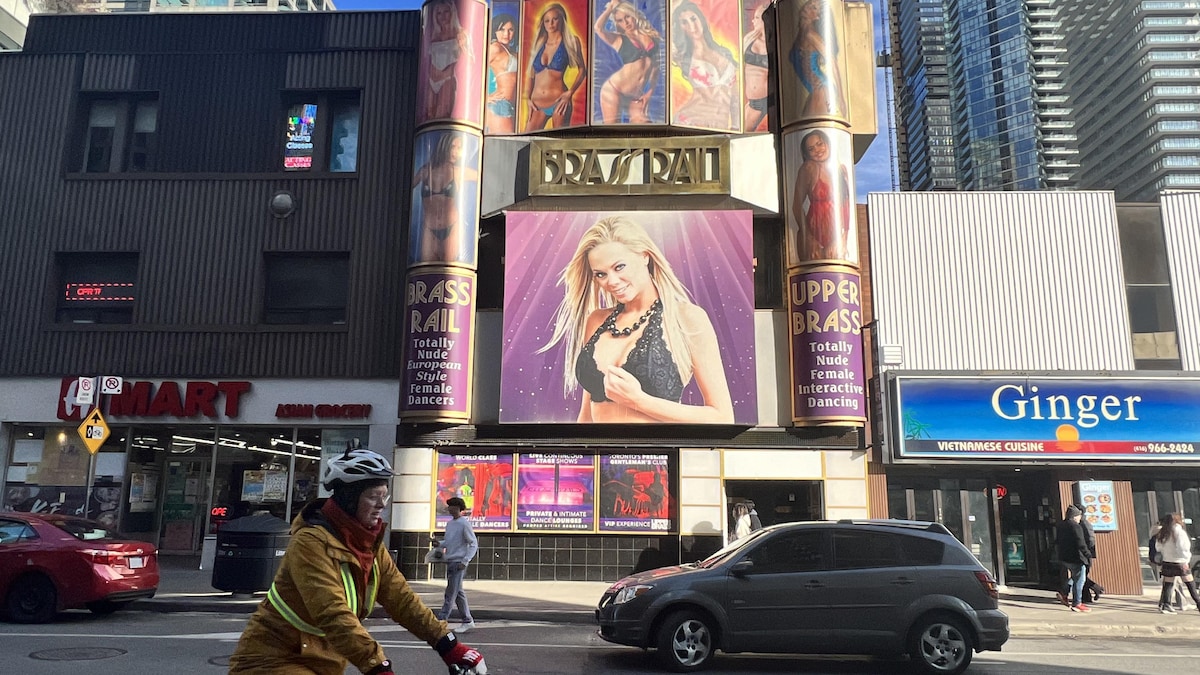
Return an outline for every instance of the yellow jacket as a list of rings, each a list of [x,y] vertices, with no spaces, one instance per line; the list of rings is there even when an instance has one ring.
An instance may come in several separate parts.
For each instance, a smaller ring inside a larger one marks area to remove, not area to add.
[[[373,608],[368,601],[372,585],[377,588],[376,600],[393,620],[432,646],[450,631],[415,594],[390,557],[380,537],[375,554],[375,583],[363,588],[361,566],[352,553],[333,532],[319,510],[321,501],[309,505],[292,521],[291,539],[270,593],[253,613],[230,661],[230,674],[293,675],[300,673],[343,675],[348,662],[365,673],[386,659],[383,649],[361,623]],[[290,622],[277,607],[277,602],[293,615]],[[348,597],[347,588],[354,590]]]

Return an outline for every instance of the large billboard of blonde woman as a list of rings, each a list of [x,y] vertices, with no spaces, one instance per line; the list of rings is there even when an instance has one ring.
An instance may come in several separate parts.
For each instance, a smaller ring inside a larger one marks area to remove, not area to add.
[[[673,0],[671,8],[671,122],[676,125],[719,131],[741,132],[742,127],[742,80],[740,3],[727,0]]]
[[[646,423],[754,425],[757,421],[751,213],[747,211],[655,212],[509,212],[506,216],[506,270],[500,414],[501,423]]]
[[[524,3],[521,33],[521,91],[518,116],[521,132],[538,132],[544,130],[586,125],[588,117],[589,41],[589,8],[587,0],[529,0]]]

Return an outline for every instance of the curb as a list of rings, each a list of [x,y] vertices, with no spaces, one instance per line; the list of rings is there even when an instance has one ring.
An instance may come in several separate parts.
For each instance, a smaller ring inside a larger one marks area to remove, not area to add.
[[[134,601],[126,611],[141,611],[161,613],[201,612],[249,615],[255,611],[261,602],[262,597],[250,598],[230,598],[196,599],[154,598]],[[528,621],[573,624],[596,624],[594,610],[563,610],[511,609],[479,609],[471,611],[476,622],[497,621]],[[371,613],[370,618],[387,619],[388,615],[380,606]]]
[[[1118,624],[1067,624],[1057,623],[1011,622],[1010,627],[1010,638],[1058,637],[1069,638],[1079,637],[1122,638],[1168,638],[1181,635],[1194,636],[1195,626],[1179,625],[1140,625]]]

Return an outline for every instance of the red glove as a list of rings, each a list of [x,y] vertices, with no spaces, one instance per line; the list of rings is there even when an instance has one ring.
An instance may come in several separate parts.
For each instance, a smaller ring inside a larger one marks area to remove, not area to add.
[[[442,657],[444,661],[450,668],[450,673],[473,673],[477,675],[486,675],[487,670],[483,657],[479,651],[469,647],[459,641],[454,633],[449,633],[438,641],[435,648]]]

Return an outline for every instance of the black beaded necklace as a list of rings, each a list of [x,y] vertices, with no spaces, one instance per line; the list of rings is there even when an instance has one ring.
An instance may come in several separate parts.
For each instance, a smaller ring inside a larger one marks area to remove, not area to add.
[[[615,337],[626,337],[630,335],[639,328],[653,315],[662,308],[661,300],[655,300],[648,310],[643,314],[631,326],[621,329],[616,328],[616,318],[624,309],[624,304],[618,304],[601,328],[606,328],[611,335]]]

